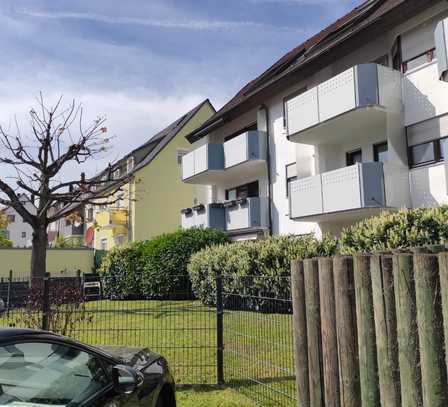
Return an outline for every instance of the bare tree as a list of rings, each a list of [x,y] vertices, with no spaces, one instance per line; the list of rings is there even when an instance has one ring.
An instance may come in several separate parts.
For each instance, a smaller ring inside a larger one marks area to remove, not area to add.
[[[33,228],[31,266],[31,278],[41,277],[45,274],[48,240],[47,231],[48,225],[65,216],[72,210],[83,204],[94,203],[99,194],[103,197],[102,204],[110,204],[114,202],[114,195],[122,184],[123,179],[114,180],[115,187],[111,186],[111,164],[102,176],[87,179],[81,171],[78,179],[64,179],[67,168],[74,164],[81,165],[105,152],[109,141],[106,136],[105,119],[101,116],[88,125],[84,125],[82,106],[73,100],[67,107],[62,107],[62,98],[52,107],[46,107],[41,93],[38,102],[38,110],[30,110],[30,134],[23,135],[16,120],[14,134],[0,126],[0,164],[2,168],[0,175],[0,204],[14,208],[23,219]],[[19,196],[24,193],[33,198],[35,210],[31,211]]]

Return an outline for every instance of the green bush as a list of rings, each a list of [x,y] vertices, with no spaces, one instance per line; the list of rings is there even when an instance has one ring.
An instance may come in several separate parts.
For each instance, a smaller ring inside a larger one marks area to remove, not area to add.
[[[200,250],[213,245],[222,244],[228,242],[228,238],[223,232],[213,229],[192,228],[194,229],[180,230],[176,232],[162,235],[147,242],[145,246],[145,257],[142,280],[142,289],[143,295],[149,298],[162,298],[173,295],[180,294],[187,297],[191,295],[191,287],[187,270],[187,265],[192,255]]]
[[[193,255],[188,266],[188,270],[192,284],[193,292],[204,304],[211,305],[215,304],[216,290],[216,277],[218,273],[222,274],[227,307],[237,307],[242,304],[235,303],[235,298],[245,298],[244,308],[267,310],[269,305],[273,301],[265,301],[254,297],[269,298],[281,298],[286,299],[290,294],[290,281],[284,277],[289,277],[291,259],[304,258],[333,253],[336,244],[334,240],[327,236],[324,243],[319,242],[311,235],[305,236],[289,236],[273,237],[256,241],[248,241],[227,245],[221,245],[205,249]],[[230,294],[239,294],[234,297]]]
[[[12,241],[11,241],[5,237],[0,235],[0,247],[3,248],[7,248],[12,247]]]
[[[404,249],[431,245],[444,244],[448,241],[448,205],[436,208],[421,208],[409,210],[402,210],[395,212],[385,212],[378,216],[366,219],[355,224],[343,230],[340,238],[338,251],[342,254],[369,253],[377,251],[397,249]]]
[[[190,229],[162,235],[147,241],[137,242],[123,248],[116,248],[110,251],[103,259],[99,271],[103,276],[105,284],[105,296],[117,298],[164,298],[177,295],[186,298],[191,297],[191,288],[187,271],[187,264],[192,254],[206,247],[227,242],[228,240],[224,233],[213,229]]]

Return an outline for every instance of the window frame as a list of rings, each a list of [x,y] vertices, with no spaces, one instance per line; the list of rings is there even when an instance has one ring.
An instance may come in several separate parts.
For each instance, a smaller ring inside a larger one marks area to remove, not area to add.
[[[350,166],[354,165],[359,162],[352,162],[350,165],[349,162],[349,157],[353,157],[356,153],[360,153],[361,155],[361,163],[362,161],[362,148],[359,148],[349,151],[346,152],[346,166]]]
[[[445,161],[441,147],[441,140],[447,140],[448,136],[443,136],[445,137],[441,137],[423,142],[415,144],[411,146],[408,146],[408,156],[409,168],[411,169],[433,164]],[[427,144],[432,144],[434,153],[434,159],[418,163],[414,163],[412,157],[413,159],[412,148],[420,146]]]
[[[379,160],[379,156],[378,147],[386,145],[387,149],[387,153],[389,152],[388,145],[388,141],[387,140],[373,144],[373,158],[374,162],[385,162]]]

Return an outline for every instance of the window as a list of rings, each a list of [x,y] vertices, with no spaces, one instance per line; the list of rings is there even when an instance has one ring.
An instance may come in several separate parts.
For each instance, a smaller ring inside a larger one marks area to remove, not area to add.
[[[362,161],[362,151],[363,150],[360,149],[356,150],[349,152],[346,153],[346,165],[349,166],[353,165],[357,163],[361,163]]]
[[[388,161],[388,144],[387,142],[383,142],[381,143],[376,144],[373,146],[374,154],[374,161],[379,162],[383,162],[383,163]]]
[[[22,231],[21,233],[21,237],[24,238],[26,238],[27,234],[26,236],[26,231]]]
[[[118,246],[123,246],[125,243],[125,235],[123,234],[119,234],[118,236],[117,234],[116,241]]]
[[[55,343],[35,342],[28,342],[0,346],[0,370],[1,384],[0,405],[37,405],[41,406],[48,405],[83,405],[89,399],[104,390],[110,382],[100,360],[90,354],[72,347]]]
[[[298,179],[297,174],[297,168],[296,163],[294,163],[286,165],[286,196],[289,196],[289,187],[290,183]]]
[[[448,145],[448,137],[443,137],[445,138],[441,138],[423,143],[417,144],[409,147],[409,156],[410,166],[413,167],[417,166],[441,161],[445,159],[445,152]]]
[[[107,250],[107,248],[108,244],[107,246],[108,241],[107,238],[104,238],[100,240],[100,250],[105,250],[103,251]]]
[[[71,220],[69,219],[65,219],[65,225],[66,227],[71,226]]]
[[[89,208],[87,212],[87,220],[90,222],[92,222],[94,217],[94,210],[93,208]]]
[[[127,159],[127,172],[128,174],[133,170],[134,166],[134,157],[132,156]]]
[[[258,197],[259,195],[259,185],[258,181],[256,181],[251,183],[240,186],[226,190],[226,200],[234,200],[243,198]]]
[[[177,149],[176,152],[176,160],[178,165],[180,165],[182,164],[182,160],[183,156],[184,156],[189,153],[189,151],[185,149]]]
[[[10,223],[14,223],[15,221],[15,215],[7,215],[8,222]]]
[[[113,172],[113,179],[116,180],[120,178],[120,170],[119,168],[117,169]]]

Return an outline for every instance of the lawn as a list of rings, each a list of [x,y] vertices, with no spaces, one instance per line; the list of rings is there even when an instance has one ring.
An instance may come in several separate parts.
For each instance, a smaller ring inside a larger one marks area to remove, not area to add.
[[[88,302],[85,314],[79,314],[74,329],[70,332],[70,336],[93,345],[121,345],[141,347],[148,347],[166,357],[170,363],[177,383],[182,384],[216,385],[217,381],[216,370],[216,314],[215,309],[203,306],[199,301],[103,301]],[[292,316],[288,315],[237,311],[226,311],[224,315],[224,371],[226,383],[231,388],[223,389],[202,387],[198,389],[180,389],[178,395],[180,406],[250,406],[251,402],[243,394],[263,405],[282,406],[294,405],[294,391],[292,329]],[[9,316],[0,318],[0,325],[7,325],[19,320],[13,311]]]

